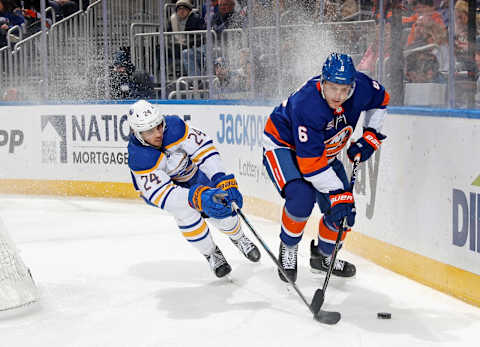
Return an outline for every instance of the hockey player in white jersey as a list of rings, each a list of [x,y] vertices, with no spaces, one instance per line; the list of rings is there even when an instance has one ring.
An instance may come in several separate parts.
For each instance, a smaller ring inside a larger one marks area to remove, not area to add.
[[[243,204],[243,199],[233,174],[226,174],[219,154],[210,138],[203,132],[190,126],[177,116],[164,116],[149,102],[141,100],[131,106],[128,115],[128,121],[132,131],[128,145],[128,163],[135,189],[141,193],[141,197],[149,204],[167,211],[173,215],[182,234],[199,252],[205,256],[212,270],[218,278],[230,274],[231,268],[213,239],[205,219],[228,236],[233,243],[247,259],[253,262],[260,261],[260,251],[243,233],[239,218],[232,210],[231,203],[235,202],[240,209]]]

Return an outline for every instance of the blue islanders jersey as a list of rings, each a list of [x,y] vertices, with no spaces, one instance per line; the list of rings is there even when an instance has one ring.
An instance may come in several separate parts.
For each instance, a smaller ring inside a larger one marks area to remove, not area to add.
[[[333,161],[348,142],[353,133],[362,111],[379,110],[385,109],[389,101],[389,95],[379,83],[361,72],[356,72],[355,79],[355,88],[352,96],[345,101],[341,107],[335,110],[330,108],[322,94],[321,76],[316,76],[309,80],[279,106],[275,108],[267,121],[264,131],[264,135],[274,146],[287,147],[294,150],[300,172],[307,179],[318,175],[330,168],[329,163]],[[380,111],[382,120],[377,123],[383,123],[384,111]]]
[[[140,192],[147,203],[163,208],[169,202],[173,207],[175,198],[185,200],[188,193],[187,188],[196,183],[208,185],[213,175],[219,172],[224,172],[218,152],[209,136],[201,131],[190,126],[177,116],[166,116],[162,147],[158,148],[142,145],[134,135],[130,135],[128,146],[128,163],[135,189]]]

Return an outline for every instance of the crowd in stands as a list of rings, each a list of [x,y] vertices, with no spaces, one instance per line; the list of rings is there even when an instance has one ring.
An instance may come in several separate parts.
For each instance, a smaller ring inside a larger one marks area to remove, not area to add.
[[[448,33],[449,21],[448,0],[402,0],[398,1],[384,0],[385,15],[384,38],[384,73],[388,79],[388,65],[391,49],[391,28],[392,6],[400,5],[403,27],[402,43],[405,57],[405,69],[404,74],[406,83],[446,83],[449,69]],[[255,26],[275,25],[277,10],[282,24],[320,21],[345,21],[363,19],[377,19],[377,39],[365,50],[362,58],[357,61],[358,69],[377,77],[379,62],[379,0],[323,0],[323,12],[319,13],[321,1],[313,0],[252,0],[252,16]],[[245,28],[248,24],[248,0],[212,0],[208,12],[205,4],[196,10],[191,0],[177,0],[174,14],[170,17],[168,30],[173,32],[180,31],[202,30],[206,29],[207,13],[209,12],[212,29],[218,34],[226,29]],[[187,40],[185,35],[178,35],[173,54],[177,60],[181,60],[183,65],[181,69],[186,76],[204,76],[207,69],[205,59],[206,48],[204,43],[198,41],[193,45],[193,39]],[[468,57],[468,0],[455,0],[455,56],[457,73],[467,70],[472,64]],[[213,57],[229,60],[215,52]],[[217,71],[222,64],[215,63],[213,70]],[[476,27],[480,27],[480,20]],[[255,61],[255,66],[260,62]],[[236,66],[233,71],[240,67]]]
[[[10,42],[13,44],[19,41],[19,37],[27,37],[41,30],[40,12],[41,12],[40,0],[0,0],[0,48],[4,47]],[[48,12],[47,21],[47,28],[55,21],[61,20],[79,11],[81,6],[83,11],[87,8],[90,2],[89,0],[46,0],[46,8],[51,8],[53,11]],[[19,26],[22,32],[14,31],[8,37],[8,30],[15,26]]]
[[[391,26],[392,6],[401,4],[400,9],[402,16],[403,35],[401,44],[404,50],[405,61],[404,79],[405,83],[447,83],[449,66],[449,46],[448,42],[449,14],[449,0],[407,0],[398,2],[385,1],[385,16],[386,20],[384,28],[384,74],[389,72],[389,59],[391,51],[391,42],[390,38]],[[455,34],[454,38],[455,74],[456,82],[466,78],[467,71],[473,71],[479,77],[478,65],[468,57],[468,0],[454,0],[454,16]],[[359,69],[375,76],[378,71],[379,63],[378,59],[379,33],[380,25],[377,23],[377,38],[366,51],[358,65]],[[477,43],[480,33],[480,1],[477,1],[476,11]],[[374,5],[375,19],[379,18],[378,8]],[[480,45],[475,44],[474,51],[479,52]],[[458,89],[460,94],[462,93],[460,84]],[[388,79],[388,74],[383,77]],[[471,84],[466,86],[471,89]]]
[[[171,84],[166,92],[175,90],[175,80],[184,77],[199,77],[199,84],[204,83],[209,70],[214,74],[213,88],[218,94],[228,95],[238,91],[249,91],[252,79],[261,83],[263,77],[273,78],[268,65],[277,64],[273,56],[266,54],[259,55],[256,46],[245,45],[230,52],[220,50],[216,44],[212,46],[211,70],[207,65],[207,47],[205,35],[184,33],[206,30],[208,21],[215,33],[215,42],[225,44],[229,36],[222,34],[235,29],[246,29],[253,26],[261,27],[272,26],[279,22],[283,25],[323,22],[344,22],[371,19],[376,21],[376,38],[369,46],[365,45],[356,59],[358,69],[376,77],[379,70],[380,23],[379,0],[211,0],[207,9],[207,2],[202,0],[164,0],[173,10],[167,21],[166,31],[173,34],[165,36],[165,55],[167,67],[167,79]],[[404,83],[447,83],[449,66],[448,28],[453,23],[449,23],[449,0],[384,0],[383,53],[383,78],[388,80],[391,49],[392,14],[394,5],[401,11],[402,41],[394,43],[402,46],[404,53]],[[24,37],[40,29],[39,20],[40,0],[0,0],[0,47],[16,41],[15,33],[7,35],[8,29],[20,24],[24,31]],[[110,73],[110,81],[113,98],[132,98],[143,93],[153,93],[153,80],[148,74],[136,72],[129,59],[128,48],[116,54]],[[480,57],[480,44],[475,47],[475,62],[469,56],[468,0],[454,0],[455,40],[454,44],[455,66],[455,77],[460,80],[466,76],[465,71],[474,71],[479,77]],[[80,10],[85,10],[90,2],[86,0],[47,0],[47,5],[53,9],[49,15],[50,23],[67,17]],[[279,43],[282,51],[295,51],[298,41],[285,39]],[[477,42],[480,42],[480,0],[477,0]],[[351,36],[351,45],[357,44],[359,32],[344,33]],[[157,58],[161,54],[157,46]],[[288,57],[284,57],[282,61],[288,61]],[[188,85],[181,88],[188,90]]]

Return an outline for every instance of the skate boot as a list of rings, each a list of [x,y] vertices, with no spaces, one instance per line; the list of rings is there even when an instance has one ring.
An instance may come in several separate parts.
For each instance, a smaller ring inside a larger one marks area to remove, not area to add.
[[[279,262],[282,267],[292,282],[295,282],[297,278],[297,260],[298,244],[292,246],[288,246],[281,242],[279,252]],[[281,280],[285,282],[289,282],[288,281],[278,269],[278,273]]]
[[[318,247],[315,245],[313,239],[310,246],[311,254],[310,262],[311,270],[314,273],[327,272],[331,262],[331,256],[325,256],[319,252]],[[355,275],[356,271],[356,266],[348,262],[337,258],[335,261],[333,269],[331,274],[341,277],[351,277]]]
[[[257,246],[244,235],[239,239],[237,240],[230,239],[232,242],[241,252],[246,258],[253,262],[258,262],[261,256],[261,255]]]
[[[209,263],[211,269],[215,274],[218,278],[219,278],[223,277],[231,272],[231,267],[226,260],[219,248],[216,246],[213,252],[209,255],[205,255],[206,258]]]

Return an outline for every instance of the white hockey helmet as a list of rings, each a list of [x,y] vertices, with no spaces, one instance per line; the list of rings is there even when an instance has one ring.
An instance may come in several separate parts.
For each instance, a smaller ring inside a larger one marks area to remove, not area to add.
[[[165,121],[164,117],[160,113],[152,104],[144,100],[140,100],[131,105],[128,115],[128,120],[130,127],[133,131],[136,138],[144,145],[149,145],[143,138],[141,135],[141,132],[147,131],[161,125],[164,130],[165,125]]]

